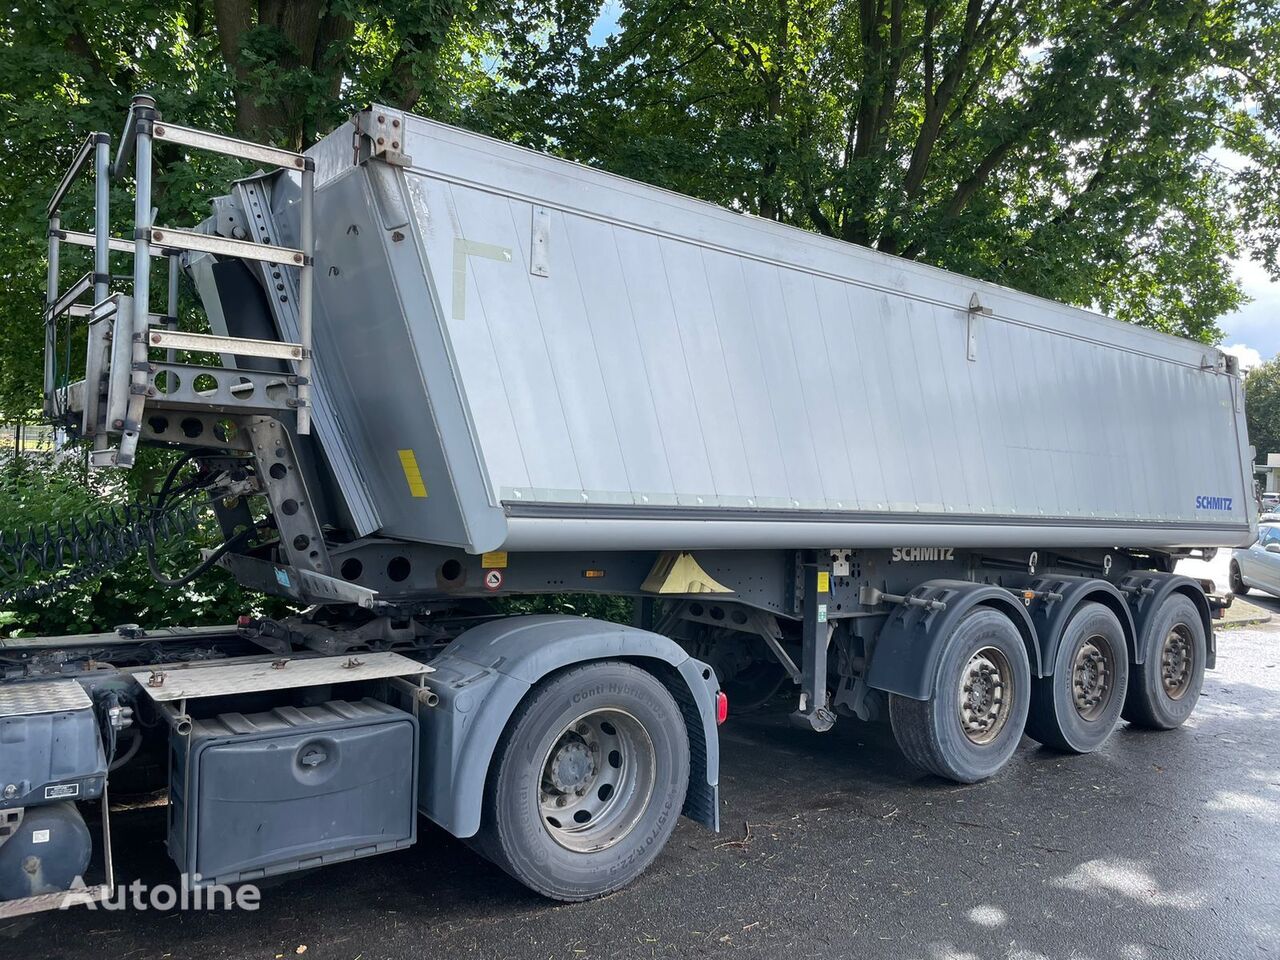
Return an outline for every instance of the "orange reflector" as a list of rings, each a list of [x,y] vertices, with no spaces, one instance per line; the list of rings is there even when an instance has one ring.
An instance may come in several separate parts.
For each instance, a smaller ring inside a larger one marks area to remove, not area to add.
[[[603,569],[588,569],[583,571],[584,578],[590,579],[603,578],[607,572]]]
[[[1035,591],[1029,590],[1024,590],[1023,593],[1025,599],[1030,600],[1035,599],[1036,595]]]
[[[729,707],[727,694],[723,691],[718,691],[716,695],[716,719],[717,725],[721,725],[725,723],[728,717],[728,709]]]

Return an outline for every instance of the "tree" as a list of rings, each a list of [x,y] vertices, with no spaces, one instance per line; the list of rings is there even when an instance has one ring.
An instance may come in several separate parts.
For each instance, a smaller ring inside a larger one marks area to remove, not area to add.
[[[0,416],[20,417],[38,405],[45,247],[43,205],[87,130],[117,130],[132,92],[151,91],[170,120],[300,148],[373,100],[430,114],[734,208],[1208,341],[1221,336],[1213,321],[1242,301],[1229,261],[1244,250],[1280,276],[1280,5],[1271,0],[634,0],[626,5],[616,34],[600,47],[588,42],[602,0],[397,0],[379,5],[352,0],[80,0],[13,0],[0,15],[0,105],[6,161],[0,165],[0,325]],[[187,225],[205,216],[209,199],[245,169],[221,159],[169,150],[159,153],[154,192],[161,222]],[[86,228],[89,199],[82,190],[67,203],[67,221]],[[112,205],[124,230],[129,210],[123,189]]]
[[[198,0],[170,4],[132,0],[16,0],[0,12],[0,112],[6,161],[0,165],[0,275],[6,294],[0,301],[0,323],[6,335],[0,350],[0,416],[15,420],[39,407],[46,244],[44,206],[82,139],[93,129],[118,134],[133,93],[151,92],[168,120],[296,148],[308,144],[368,102],[377,101],[458,121],[473,91],[492,82],[476,54],[493,11],[483,0],[401,0],[377,5],[346,0]],[[209,200],[248,169],[223,158],[168,150],[158,151],[153,195],[161,223],[187,225],[207,216]],[[64,226],[91,230],[91,190],[83,186],[67,200]],[[127,228],[132,209],[124,188],[112,196],[116,232]],[[67,250],[67,261],[80,257],[88,270],[87,252]]]
[[[542,130],[542,144],[576,158],[752,213],[1081,305],[1092,305],[1145,325],[1211,341],[1221,336],[1213,320],[1242,301],[1229,266],[1242,241],[1275,272],[1280,224],[1280,156],[1276,156],[1277,5],[1269,0],[640,0],[627,4],[618,33],[599,49],[577,47],[573,83],[563,83],[563,64],[551,83],[526,82],[537,98],[557,93]],[[1217,162],[1223,146],[1261,162],[1234,173]]]
[[[1247,372],[1244,383],[1246,419],[1250,442],[1255,446],[1257,462],[1265,464],[1267,453],[1280,453],[1280,358],[1276,358],[1253,368]]]

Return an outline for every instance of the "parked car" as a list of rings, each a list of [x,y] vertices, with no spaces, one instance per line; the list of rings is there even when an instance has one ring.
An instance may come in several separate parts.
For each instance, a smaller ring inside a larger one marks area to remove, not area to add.
[[[1260,495],[1259,500],[1260,505],[1263,510],[1273,510],[1280,507],[1280,492],[1273,491],[1271,492],[1265,492]]]
[[[1258,539],[1247,548],[1237,548],[1233,550],[1229,570],[1229,582],[1231,591],[1238,595],[1246,594],[1252,587],[1280,597],[1280,523],[1260,523]]]

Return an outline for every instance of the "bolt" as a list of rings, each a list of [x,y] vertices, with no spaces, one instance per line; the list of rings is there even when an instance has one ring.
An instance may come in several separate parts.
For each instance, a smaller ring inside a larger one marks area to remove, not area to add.
[[[377,137],[376,143],[380,146],[385,145],[385,138],[381,137]]]
[[[393,128],[398,128],[401,122],[397,119],[393,119],[392,124]]]

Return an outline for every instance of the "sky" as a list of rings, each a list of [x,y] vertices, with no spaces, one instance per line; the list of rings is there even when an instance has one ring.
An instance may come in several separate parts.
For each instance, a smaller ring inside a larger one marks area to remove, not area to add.
[[[1253,301],[1238,311],[1220,318],[1216,324],[1226,333],[1220,346],[1240,357],[1243,366],[1247,367],[1280,355],[1280,283],[1272,282],[1260,265],[1248,260],[1238,260],[1235,265],[1235,273],[1245,292]]]

